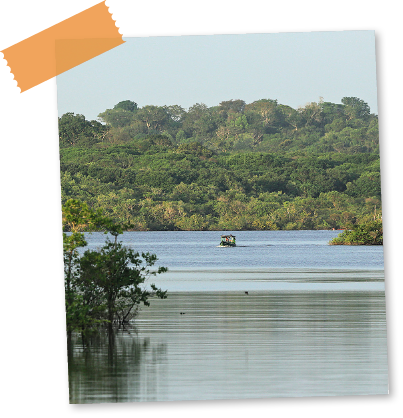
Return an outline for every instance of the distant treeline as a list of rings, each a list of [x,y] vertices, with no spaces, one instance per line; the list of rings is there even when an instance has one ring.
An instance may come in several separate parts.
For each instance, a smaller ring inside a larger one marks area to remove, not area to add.
[[[118,221],[131,223],[136,230],[230,230],[253,229],[336,229],[359,222],[380,219],[381,213],[377,115],[370,114],[369,105],[357,98],[342,98],[342,105],[325,102],[311,103],[296,110],[272,100],[261,100],[248,104],[241,100],[230,100],[210,108],[202,104],[196,104],[186,111],[179,106],[145,106],[141,109],[132,101],[121,102],[99,115],[102,122],[85,120],[84,116],[66,113],[59,120],[63,204],[69,198],[81,199],[94,208],[103,208],[107,215]]]
[[[280,104],[276,100],[264,99],[247,104],[242,100],[223,101],[218,106],[210,107],[198,103],[186,110],[177,105],[165,106],[146,106],[139,108],[135,102],[127,100],[119,103],[112,109],[108,109],[99,115],[99,119],[107,125],[104,125],[97,121],[86,121],[84,116],[67,113],[60,118],[60,147],[77,146],[90,146],[98,143],[121,144],[143,139],[150,135],[163,135],[174,145],[197,142],[213,150],[226,152],[242,151],[278,152],[303,150],[307,152],[339,152],[354,153],[378,151],[378,117],[371,113],[367,103],[355,97],[344,97],[341,104],[320,101],[309,103],[303,107],[296,109]]]

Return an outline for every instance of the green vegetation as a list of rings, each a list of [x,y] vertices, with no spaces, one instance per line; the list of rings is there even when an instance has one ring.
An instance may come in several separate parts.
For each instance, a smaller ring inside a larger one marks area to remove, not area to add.
[[[373,221],[368,223],[362,224],[358,224],[352,225],[350,229],[344,231],[338,236],[329,242],[332,245],[383,245],[383,229],[381,221]]]
[[[381,219],[380,170],[378,140],[378,120],[363,100],[351,97],[342,99],[342,105],[322,101],[297,109],[266,99],[247,104],[241,100],[229,100],[210,108],[203,104],[196,104],[187,110],[179,106],[145,106],[141,109],[132,100],[122,102],[98,115],[104,124],[94,121],[86,121],[82,115],[66,114],[59,119],[62,198],[64,203],[71,199],[80,199],[95,211],[102,208],[108,217],[118,224],[131,224],[131,230],[251,230],[274,229],[339,229],[349,224],[362,223]]]
[[[113,323],[123,324],[134,317],[140,304],[148,306],[150,297],[166,298],[166,292],[151,284],[151,290],[147,290],[143,285],[148,277],[167,271],[165,267],[159,267],[155,272],[150,270],[157,260],[154,254],[144,253],[140,254],[122,245],[117,239],[118,235],[123,232],[123,227],[115,223],[106,217],[102,216],[101,211],[96,211],[89,209],[87,204],[70,198],[63,207],[63,228],[70,233],[63,233],[65,278],[66,317],[69,340],[72,332],[80,332],[84,338],[98,330],[101,325],[107,325],[109,336],[113,336]],[[114,243],[107,239],[105,245],[99,250],[87,250],[81,255],[78,249],[88,246],[82,231],[90,231],[96,229],[101,229],[113,235]]]

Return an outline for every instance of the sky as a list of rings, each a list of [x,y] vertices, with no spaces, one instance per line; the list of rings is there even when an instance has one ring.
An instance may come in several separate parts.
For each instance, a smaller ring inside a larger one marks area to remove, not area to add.
[[[324,101],[340,103],[343,97],[357,97],[368,103],[372,113],[378,113],[377,102],[375,39],[374,31],[354,31],[314,32],[259,34],[180,36],[125,38],[124,44],[57,77],[57,96],[59,116],[67,112],[82,114],[89,120],[96,119],[98,114],[124,100],[133,100],[140,107],[147,105],[179,105],[187,109],[195,103],[204,103],[209,106],[214,106],[225,100],[241,99],[248,103],[261,99],[277,99],[279,103],[296,108],[311,102],[318,102],[322,96]]]

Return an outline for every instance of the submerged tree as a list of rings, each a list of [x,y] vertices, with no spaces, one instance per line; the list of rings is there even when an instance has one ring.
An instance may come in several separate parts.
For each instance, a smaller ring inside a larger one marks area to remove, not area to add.
[[[88,245],[83,232],[93,230],[101,225],[106,220],[101,215],[100,211],[95,211],[90,209],[87,204],[76,199],[69,199],[62,208],[63,218],[63,237],[64,270],[65,280],[65,293],[66,311],[67,329],[69,338],[73,330],[82,330],[98,324],[99,322],[94,315],[90,314],[91,308],[85,301],[82,294],[78,291],[77,283],[80,275],[79,268],[80,255],[78,249]]]
[[[102,216],[101,212],[92,210],[84,203],[74,199],[69,199],[63,207],[63,228],[71,234],[63,233],[64,248],[66,316],[68,339],[73,331],[79,332],[84,336],[95,330],[102,324],[108,324],[108,329],[111,334],[113,322],[124,323],[133,317],[141,303],[149,307],[151,297],[166,298],[166,292],[151,284],[149,289],[144,286],[148,277],[167,271],[166,267],[160,267],[155,271],[150,270],[157,260],[156,255],[147,253],[140,254],[124,246],[117,239],[129,225],[118,225],[107,217]],[[107,239],[106,244],[99,250],[86,250],[82,256],[78,250],[88,245],[83,232],[94,230],[102,230],[114,236],[114,243]]]
[[[107,240],[105,244],[99,251],[87,250],[81,258],[80,263],[80,276],[78,280],[79,288],[84,292],[89,289],[93,295],[101,295],[106,308],[106,318],[111,332],[113,322],[125,323],[132,317],[138,306],[142,303],[146,306],[150,305],[149,298],[155,296],[165,300],[167,292],[159,289],[152,283],[149,290],[144,285],[146,280],[149,276],[159,274],[168,270],[164,267],[160,267],[155,271],[150,270],[157,260],[156,255],[148,253],[139,254],[131,249],[123,246],[121,242],[112,242]]]

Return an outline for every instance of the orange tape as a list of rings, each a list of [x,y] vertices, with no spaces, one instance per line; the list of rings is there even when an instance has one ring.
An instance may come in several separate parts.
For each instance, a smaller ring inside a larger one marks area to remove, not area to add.
[[[109,50],[124,43],[104,1],[96,5],[2,51],[22,93],[27,90]]]

